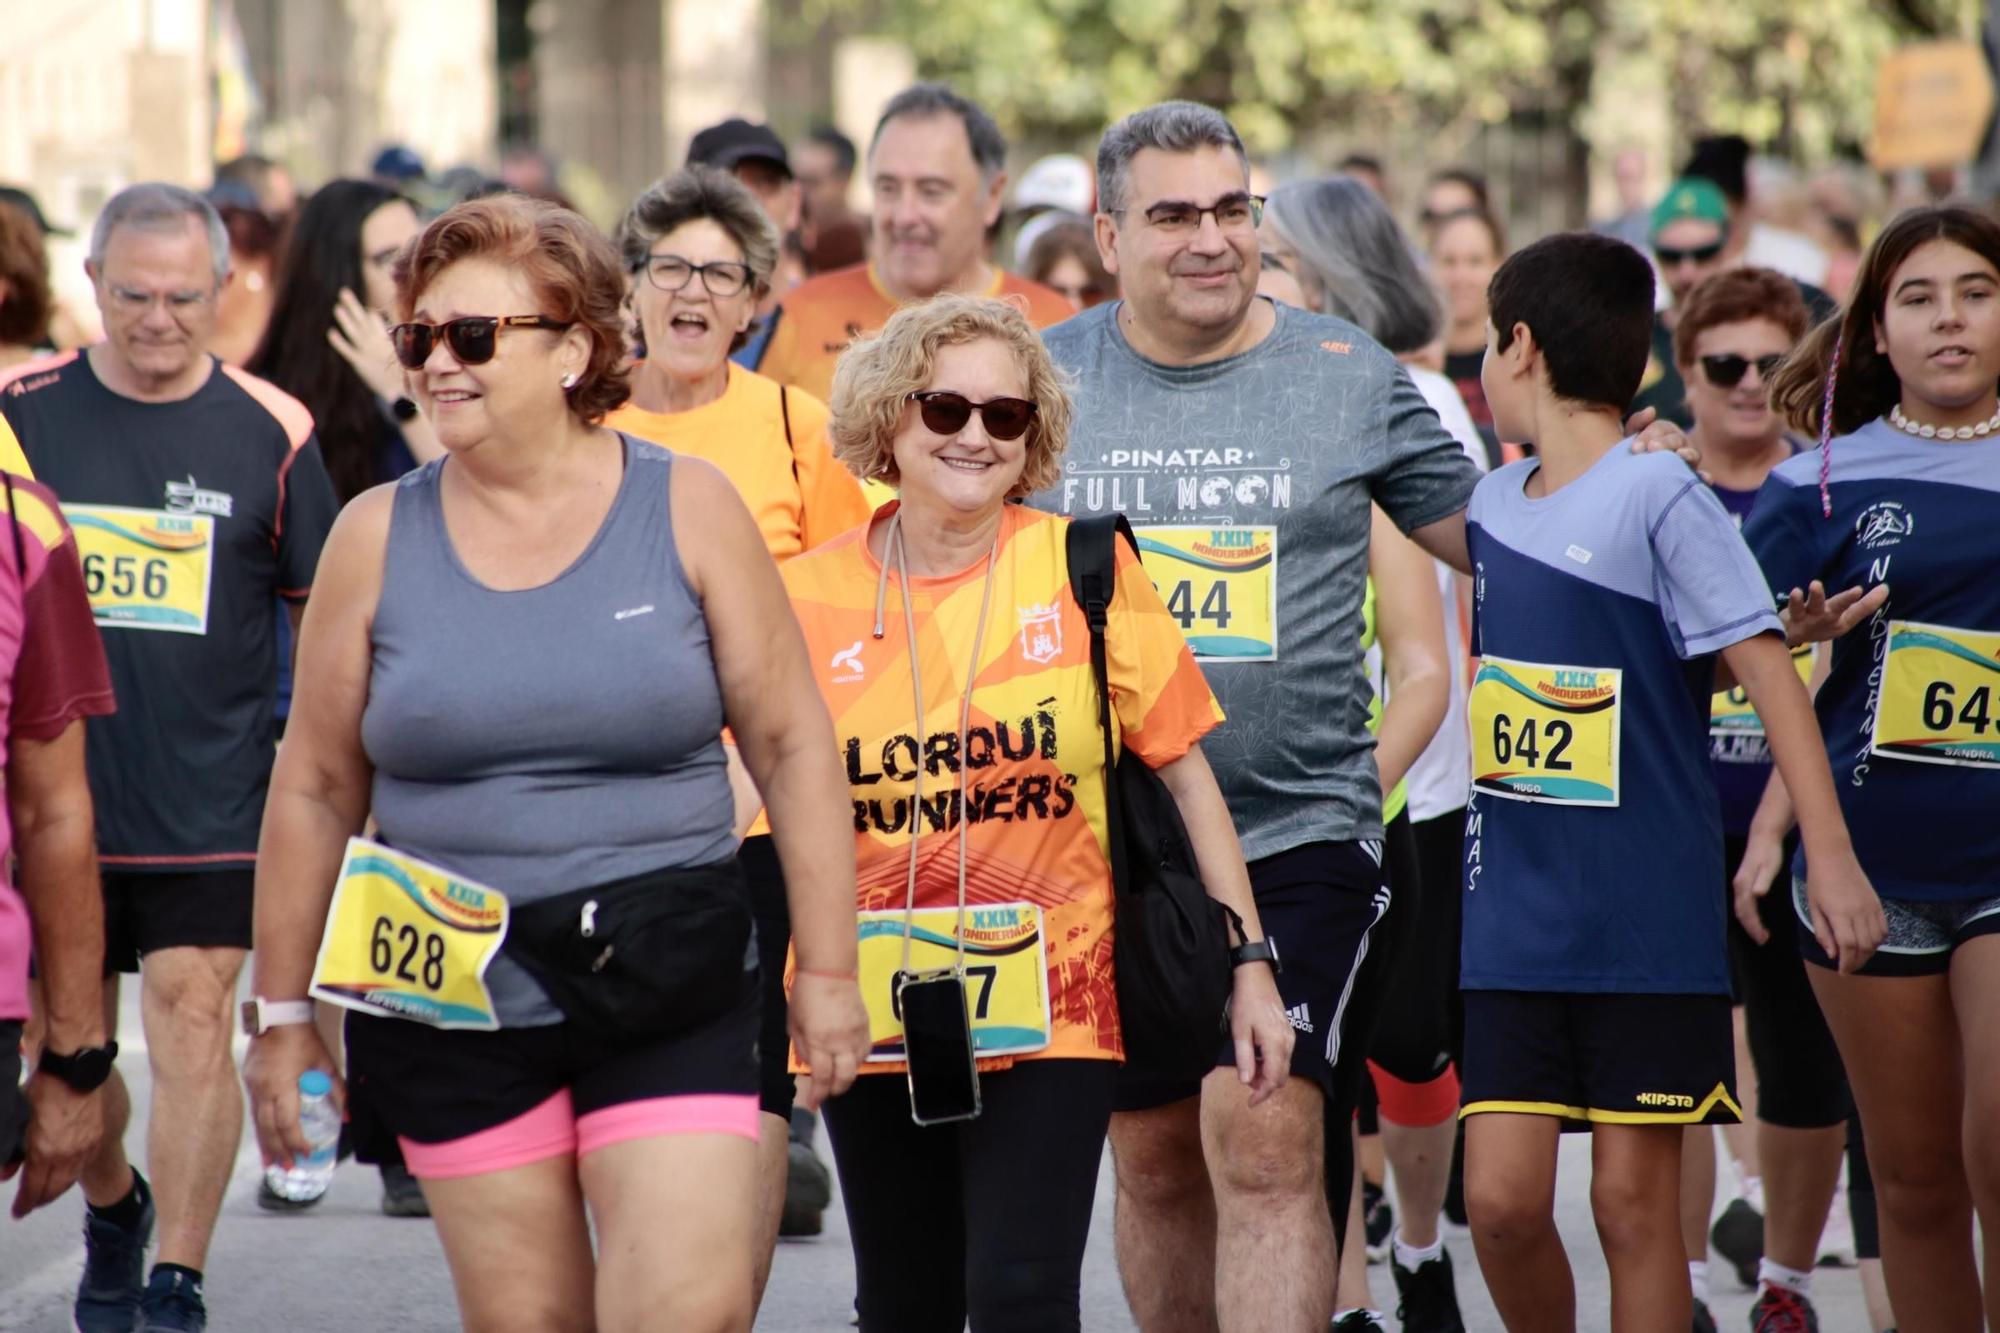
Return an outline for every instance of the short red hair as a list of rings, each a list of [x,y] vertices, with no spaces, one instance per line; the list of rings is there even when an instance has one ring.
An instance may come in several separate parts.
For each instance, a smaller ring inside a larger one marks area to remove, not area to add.
[[[1768,268],[1741,267],[1726,269],[1702,281],[1688,294],[1674,329],[1675,360],[1682,366],[1692,365],[1696,340],[1710,328],[1762,319],[1782,328],[1795,345],[1809,325],[1809,313],[1797,282]]]
[[[627,286],[612,244],[597,228],[573,211],[539,199],[509,193],[457,204],[432,221],[398,260],[395,269],[397,317],[410,320],[419,298],[441,272],[463,259],[488,259],[522,271],[543,307],[534,313],[582,327],[593,342],[588,364],[567,396],[573,414],[592,424],[625,401],[629,392],[623,306]]]

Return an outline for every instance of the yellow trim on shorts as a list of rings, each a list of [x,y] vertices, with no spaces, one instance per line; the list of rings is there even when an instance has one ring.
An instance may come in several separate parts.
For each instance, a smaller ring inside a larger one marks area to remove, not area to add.
[[[1665,1111],[1611,1111],[1551,1102],[1488,1100],[1469,1103],[1460,1110],[1459,1119],[1482,1113],[1508,1113],[1547,1116],[1598,1124],[1624,1125],[1673,1124],[1700,1124],[1720,1105],[1742,1120],[1743,1114],[1740,1105],[1731,1097],[1725,1085],[1720,1083],[1693,1109]]]
[[[1547,1102],[1496,1100],[1486,1100],[1466,1104],[1460,1111],[1459,1119],[1482,1113],[1508,1113],[1547,1116],[1568,1119],[1582,1120],[1593,1114],[1583,1107]]]
[[[1645,1112],[1589,1110],[1585,1117],[1594,1124],[1634,1125],[1657,1124],[1676,1124],[1687,1125],[1703,1123],[1718,1106],[1725,1108],[1740,1121],[1744,1117],[1741,1107],[1730,1095],[1726,1086],[1720,1083],[1692,1110]]]

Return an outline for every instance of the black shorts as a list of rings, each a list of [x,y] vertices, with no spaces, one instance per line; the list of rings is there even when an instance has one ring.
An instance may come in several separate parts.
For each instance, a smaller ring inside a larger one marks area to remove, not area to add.
[[[758,1086],[758,994],[747,987],[742,1004],[706,1025],[645,1045],[620,1044],[569,1023],[489,1031],[441,1030],[416,1022],[349,1012],[345,1020],[350,1116],[356,1153],[365,1161],[381,1161],[394,1147],[391,1135],[426,1145],[446,1144],[512,1122],[567,1090],[575,1119],[625,1104],[679,1096],[755,1096]]]
[[[105,907],[106,947],[104,974],[137,973],[144,954],[170,947],[251,948],[252,940],[254,869],[243,868],[174,873],[104,872],[101,877]]]
[[[1797,918],[1785,900],[1784,875],[1759,902],[1759,917],[1770,936],[1763,946],[1756,943],[1730,912],[1728,930],[1732,982],[1737,1002],[1744,1007],[1746,1033],[1757,1080],[1757,1119],[1783,1128],[1814,1129],[1844,1124],[1852,1107],[1841,1056],[1820,1009],[1799,954]],[[1742,857],[1745,841],[1741,836],[1725,836],[1725,886],[1731,882]],[[1793,844],[1787,839],[1783,863],[1790,865]]]
[[[784,979],[790,939],[790,926],[786,887],[773,840],[768,834],[747,838],[739,847],[738,858],[749,891],[756,932],[762,1005],[759,1042],[760,1064],[760,1110],[782,1118],[788,1118],[795,1098],[796,1084],[788,1064],[789,1045],[788,1010]]]
[[[1734,1092],[1734,1044],[1729,997],[1721,995],[1538,992],[1466,990],[1461,1117],[1490,1112],[1548,1115],[1564,1118],[1567,1128],[1585,1129],[1594,1124],[1674,1124],[1737,1123],[1742,1117]]]
[[[1990,886],[1965,899],[1936,901],[1889,898],[1881,899],[1888,931],[1880,947],[1856,973],[1869,976],[1937,976],[1949,973],[1953,952],[1967,940],[2000,933],[2000,893]],[[1838,963],[1821,948],[1813,932],[1805,881],[1793,878],[1790,898],[1800,927],[1798,933],[1799,951],[1808,962],[1831,971]]]
[[[1343,1056],[1359,1066],[1366,1054],[1365,1039],[1356,1050],[1343,1047],[1360,1021],[1356,1005],[1357,979],[1373,948],[1379,954],[1377,935],[1391,903],[1380,843],[1373,841],[1312,843],[1248,863],[1251,885],[1262,928],[1277,947],[1282,967],[1276,982],[1295,1034],[1290,1073],[1313,1081],[1330,1100],[1340,1085],[1335,1068]],[[1113,1102],[1117,1111],[1147,1110],[1198,1094],[1199,1083],[1121,1075]],[[1234,1042],[1226,1038],[1218,1044],[1217,1067],[1234,1067]]]
[[[29,1107],[21,1087],[21,1042],[24,1023],[16,1020],[0,1022],[0,1166],[10,1165],[21,1159],[25,1152],[25,1135],[29,1118]]]

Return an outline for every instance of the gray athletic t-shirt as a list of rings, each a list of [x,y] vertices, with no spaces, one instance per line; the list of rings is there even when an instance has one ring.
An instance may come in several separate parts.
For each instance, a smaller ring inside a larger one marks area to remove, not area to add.
[[[1307,843],[1381,837],[1381,803],[1367,718],[1370,693],[1361,644],[1371,498],[1406,532],[1462,512],[1480,475],[1391,355],[1349,322],[1278,306],[1276,328],[1256,347],[1225,360],[1183,367],[1158,364],[1136,354],[1116,325],[1122,303],[1106,303],[1043,332],[1056,361],[1076,377],[1076,416],[1061,480],[1031,503],[1066,516],[1122,511],[1139,532],[1147,568],[1190,639],[1228,719],[1202,743],[1235,820],[1246,858],[1263,858]]]

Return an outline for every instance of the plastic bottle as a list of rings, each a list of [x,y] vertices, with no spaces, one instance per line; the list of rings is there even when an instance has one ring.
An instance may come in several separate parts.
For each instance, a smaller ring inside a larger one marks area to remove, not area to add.
[[[300,1127],[312,1149],[311,1153],[295,1157],[290,1170],[274,1165],[266,1168],[267,1184],[277,1196],[292,1202],[309,1202],[322,1196],[328,1187],[335,1168],[341,1117],[332,1095],[331,1081],[322,1070],[308,1070],[299,1077]]]

